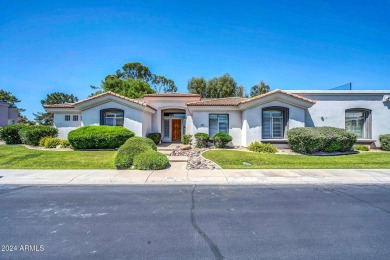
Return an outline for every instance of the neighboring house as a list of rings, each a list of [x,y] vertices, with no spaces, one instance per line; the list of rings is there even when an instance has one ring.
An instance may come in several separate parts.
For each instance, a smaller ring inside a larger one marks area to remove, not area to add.
[[[2,101],[0,101],[0,126],[4,126],[14,124],[16,124],[18,119],[18,110],[14,108],[10,108],[8,103],[6,103]]]
[[[247,146],[254,141],[259,141],[277,144],[287,144],[287,130],[297,127],[330,126],[344,128],[357,134],[359,143],[369,144],[375,146],[379,146],[378,135],[390,133],[390,91],[301,91],[297,90],[291,91],[277,90],[251,98],[240,98],[236,97],[209,99],[202,99],[200,95],[175,93],[169,94],[146,94],[143,99],[137,100],[127,98],[111,92],[107,92],[72,104],[45,105],[46,111],[54,113],[54,124],[59,130],[59,138],[66,138],[69,131],[82,126],[93,125],[116,125],[123,126],[135,132],[136,136],[145,136],[151,132],[162,132],[162,142],[173,142],[180,141],[183,134],[194,134],[200,132],[208,133],[211,137],[219,132],[228,132],[233,138],[233,146]]]

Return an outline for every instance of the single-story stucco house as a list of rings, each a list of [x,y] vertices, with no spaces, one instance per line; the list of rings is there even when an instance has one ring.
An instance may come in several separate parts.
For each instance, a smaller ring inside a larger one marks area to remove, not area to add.
[[[18,110],[15,108],[11,108],[9,104],[0,100],[0,126],[4,126],[14,124],[16,124],[18,119]]]
[[[233,138],[233,146],[247,146],[254,141],[268,142],[280,145],[287,144],[286,130],[298,127],[329,126],[344,128],[357,134],[359,143],[379,146],[378,135],[390,133],[390,90],[364,91],[351,90],[347,91],[323,90],[298,90],[288,91],[276,90],[271,92],[251,98],[241,98],[237,97],[205,99],[196,94],[175,93],[165,94],[146,94],[143,99],[135,100],[110,92],[103,93],[72,104],[45,105],[46,111],[54,113],[54,125],[59,129],[59,138],[66,138],[68,133],[72,130],[82,126],[93,125],[112,125],[123,126],[135,132],[136,136],[144,136],[152,132],[158,132],[162,134],[162,142],[173,142],[180,141],[183,134],[189,134],[193,135],[199,132],[208,133],[211,137],[219,132],[228,132]]]

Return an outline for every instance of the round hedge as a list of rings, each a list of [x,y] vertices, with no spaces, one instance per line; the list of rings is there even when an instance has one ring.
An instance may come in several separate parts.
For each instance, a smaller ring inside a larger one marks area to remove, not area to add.
[[[22,140],[20,136],[19,131],[23,128],[29,127],[25,125],[15,124],[17,125],[10,125],[2,127],[0,134],[0,139],[4,141],[5,141],[6,144],[22,144]]]
[[[78,149],[114,149],[119,147],[127,141],[127,140],[135,135],[132,131],[120,126],[85,126],[69,132],[68,137],[69,142],[73,148]]]
[[[134,157],[141,153],[148,151],[155,151],[157,150],[157,146],[155,144],[151,139],[142,137],[135,137],[128,139],[118,150],[115,160],[115,166],[119,169],[123,169],[130,168],[133,164]]]
[[[207,133],[197,133],[193,136],[195,136],[196,143],[196,147],[199,148],[206,148],[208,146],[209,136]]]
[[[301,128],[296,128],[292,129],[287,132],[288,140],[292,150],[295,152],[303,153],[328,152],[343,152],[350,151],[357,140],[357,136],[353,133],[341,128],[329,127],[305,127]]]
[[[384,135],[380,135],[379,138],[380,143],[383,150],[388,151],[390,151],[390,134],[386,134]]]
[[[28,145],[37,146],[39,145],[39,141],[44,137],[56,137],[58,134],[58,129],[51,126],[35,125],[37,126],[30,126],[24,127],[19,130],[19,134],[22,141],[24,143]]]
[[[169,164],[169,160],[166,155],[160,153],[153,150],[149,150],[139,154],[134,157],[134,166],[136,169],[145,170],[159,170],[167,168]]]
[[[254,152],[263,153],[274,153],[278,152],[278,150],[274,145],[267,143],[263,143],[256,141],[254,142],[252,142],[248,147],[249,150]]]
[[[161,139],[161,133],[157,133],[157,132],[155,133],[150,133],[146,136],[150,139],[153,140],[153,141],[156,145],[160,143]]]
[[[232,137],[228,134],[223,132],[221,132],[214,135],[213,140],[215,147],[220,148],[224,148],[228,142],[232,141]]]

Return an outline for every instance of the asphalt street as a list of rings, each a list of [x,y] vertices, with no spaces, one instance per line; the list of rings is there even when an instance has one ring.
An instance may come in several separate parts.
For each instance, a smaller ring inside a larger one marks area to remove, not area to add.
[[[390,186],[380,185],[331,185],[233,186],[16,186],[0,185],[0,243],[1,247],[0,258],[63,259],[75,258],[88,259],[390,259]]]

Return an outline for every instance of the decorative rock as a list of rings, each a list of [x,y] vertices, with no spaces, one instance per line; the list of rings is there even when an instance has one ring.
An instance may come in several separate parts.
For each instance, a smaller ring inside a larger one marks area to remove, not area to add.
[[[211,161],[208,160],[201,157],[202,152],[208,150],[206,149],[200,149],[197,148],[188,150],[179,149],[175,149],[171,154],[171,156],[187,156],[188,158],[187,165],[187,169],[209,169],[211,170],[216,169],[220,169],[221,168]]]
[[[192,149],[191,145],[181,145],[180,148],[180,150],[191,150]]]

